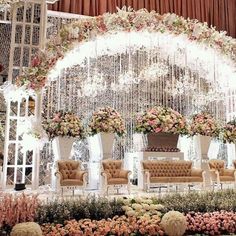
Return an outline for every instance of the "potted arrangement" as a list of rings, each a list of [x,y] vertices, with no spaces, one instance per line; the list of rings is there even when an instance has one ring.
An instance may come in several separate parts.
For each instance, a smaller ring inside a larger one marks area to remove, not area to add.
[[[105,108],[101,108],[93,113],[89,125],[88,131],[91,136],[98,134],[99,134],[100,143],[102,148],[103,158],[104,159],[113,157],[112,156],[112,151],[115,135],[122,136],[125,134],[125,126],[124,121],[120,114],[114,109],[110,107],[103,107]]]
[[[53,141],[53,149],[56,159],[56,160],[67,159],[68,159],[71,151],[72,146],[75,140],[79,138],[80,139],[84,139],[85,135],[84,129],[81,121],[80,118],[71,112],[60,111],[56,111],[51,118],[43,123],[43,126],[49,138],[49,139]]]
[[[135,130],[139,133],[147,134],[148,143],[148,147],[166,147],[177,148],[178,136],[188,134],[189,130],[185,117],[178,112],[170,108],[166,108],[158,106],[150,109],[146,111],[141,115],[137,117],[137,121]]]
[[[197,135],[199,145],[198,150],[200,150],[201,154],[201,155],[203,159],[208,157],[207,155],[210,144],[212,138],[219,138],[221,129],[220,125],[212,115],[205,112],[201,112],[203,113],[196,114],[193,116],[191,121],[190,128],[190,135],[192,136]]]
[[[227,143],[232,143],[236,144],[236,121],[235,119],[231,121],[230,120],[227,124],[226,123],[222,129],[221,135],[220,139],[225,143],[229,142]]]

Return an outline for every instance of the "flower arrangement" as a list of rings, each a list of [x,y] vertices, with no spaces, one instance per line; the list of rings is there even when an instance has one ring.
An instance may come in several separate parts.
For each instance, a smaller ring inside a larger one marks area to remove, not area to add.
[[[39,199],[38,199],[37,195],[26,196],[25,194],[18,195],[15,196],[11,194],[4,194],[0,202],[0,228],[8,230],[9,229],[18,223],[32,221],[34,221],[36,214],[37,208],[39,207],[40,203]]]
[[[150,219],[150,217],[156,215],[157,217],[161,217],[164,206],[160,204],[158,204],[151,199],[145,198],[136,198],[132,199],[124,199],[123,201],[124,205],[122,208],[125,212],[125,214],[129,217],[135,216],[135,217],[143,219],[144,218]]]
[[[66,235],[71,236],[75,235],[80,236],[86,235],[90,236],[95,235],[102,235],[106,236],[111,235],[133,235],[131,234],[138,235],[164,235],[164,231],[162,229],[160,225],[160,218],[154,216],[149,219],[139,219],[135,217],[131,217],[121,216],[120,217],[116,216],[115,218],[104,220],[106,219],[99,220],[99,221],[87,219],[77,221],[71,220],[66,222],[65,226],[59,224],[55,225],[51,224],[46,224],[42,226],[43,235],[51,236],[56,235]]]
[[[98,111],[94,112],[92,116],[91,121],[89,124],[89,133],[92,135],[94,135],[101,132],[110,133],[115,133],[119,136],[120,136],[124,135],[125,131],[125,128],[124,121],[120,114],[114,109],[110,107],[103,107],[105,108],[100,108]]]
[[[0,0],[0,5],[4,5],[13,4],[18,2],[21,0]]]
[[[220,211],[215,211],[217,212],[207,213],[191,212],[186,215],[187,221],[188,222],[187,229],[188,234],[192,235],[198,233],[196,234],[207,235],[216,235],[235,234],[236,232],[235,220],[236,218],[236,213],[232,212]]]
[[[184,117],[179,113],[170,108],[166,108],[158,106],[150,109],[145,112],[141,116],[137,117],[137,122],[135,130],[140,133],[151,133],[149,132],[157,133],[162,132],[178,134],[188,134],[188,126],[185,117]]]
[[[24,86],[37,90],[43,88],[46,83],[46,79],[47,75],[58,59],[63,57],[64,54],[73,46],[73,42],[80,42],[89,40],[91,33],[94,35],[101,35],[105,34],[109,31],[125,31],[125,32],[146,30],[150,32],[168,32],[174,35],[185,35],[189,40],[204,44],[220,52],[235,61],[236,61],[236,53],[235,40],[231,37],[227,36],[225,32],[217,32],[214,27],[209,28],[206,23],[201,23],[196,20],[185,19],[182,17],[170,13],[161,15],[153,11],[149,13],[146,9],[142,9],[138,11],[134,11],[130,8],[126,9],[118,9],[118,12],[113,14],[107,13],[102,16],[82,19],[78,22],[73,22],[64,27],[63,28],[56,37],[51,38],[44,52],[40,52],[35,58],[31,68],[25,70],[22,75],[18,77],[17,82],[18,86]],[[2,0],[4,4],[8,0]]]
[[[37,223],[33,222],[25,222],[27,223],[22,223],[16,224],[13,228],[11,232],[11,236],[42,236],[42,231],[40,227]]]
[[[162,225],[166,234],[170,236],[183,236],[187,228],[187,224],[186,217],[181,213],[177,211],[168,211],[163,217],[161,221],[161,225]]]
[[[224,126],[223,126],[221,134],[221,137],[220,137],[224,143],[228,142],[229,143],[236,143],[236,121],[235,119],[229,122]]]
[[[192,136],[197,134],[214,137],[217,138],[219,137],[221,128],[219,124],[214,118],[212,115],[202,112],[204,113],[197,114],[192,117],[192,119],[190,127],[191,133],[190,133]]]
[[[71,112],[59,111],[58,111],[54,113],[54,115],[50,119],[44,122],[43,123],[43,127],[45,130],[50,140],[58,136],[76,137],[81,138],[81,139],[85,137],[85,134],[83,126],[81,121],[80,118]]]

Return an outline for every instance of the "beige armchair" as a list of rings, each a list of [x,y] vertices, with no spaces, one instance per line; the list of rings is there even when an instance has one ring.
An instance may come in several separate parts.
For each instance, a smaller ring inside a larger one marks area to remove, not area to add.
[[[223,183],[234,183],[235,186],[236,184],[236,171],[233,169],[226,169],[225,167],[225,163],[223,160],[219,160],[213,159],[208,162],[208,164],[210,172],[210,177],[213,188],[214,189],[215,182],[222,190]]]
[[[63,196],[63,190],[64,188],[68,189],[72,189],[74,196],[74,190],[78,188],[81,188],[84,195],[84,190],[87,184],[87,175],[88,175],[86,171],[82,171],[80,167],[81,167],[81,163],[79,161],[69,160],[59,160],[61,161],[57,161],[57,171],[55,174],[57,177],[57,186],[61,188],[62,194]]]
[[[123,162],[120,160],[107,159],[103,161],[102,162],[102,170],[101,174],[103,178],[102,185],[103,191],[107,193],[108,195],[108,190],[110,186],[117,188],[117,193],[118,191],[118,189],[123,186],[127,186],[128,193],[130,194],[130,177],[131,171],[123,169]]]

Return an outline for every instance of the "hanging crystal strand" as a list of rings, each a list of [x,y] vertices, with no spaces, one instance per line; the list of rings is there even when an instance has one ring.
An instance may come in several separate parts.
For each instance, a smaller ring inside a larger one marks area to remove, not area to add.
[[[170,84],[168,88],[168,93],[169,91],[172,101],[172,107],[175,111],[176,109],[175,100],[174,87],[175,78],[174,80],[175,68],[175,66],[174,68],[176,57],[175,59],[176,55],[174,52],[173,60],[172,64],[170,66],[171,70],[170,71]]]
[[[68,88],[69,86],[68,93],[68,107],[71,112],[72,109],[72,103],[73,95],[72,84],[72,80],[74,79],[70,78],[66,81],[68,81]]]

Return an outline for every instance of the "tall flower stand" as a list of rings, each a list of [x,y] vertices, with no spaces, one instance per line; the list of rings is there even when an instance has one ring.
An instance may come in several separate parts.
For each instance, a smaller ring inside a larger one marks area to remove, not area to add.
[[[92,190],[96,190],[99,188],[100,174],[100,165],[102,154],[100,148],[100,143],[98,135],[94,135],[94,136],[87,137],[88,146],[89,152],[88,174],[88,181],[87,189]]]
[[[52,182],[51,180],[52,189],[55,190],[57,189],[57,179],[55,175],[56,169],[57,168],[56,164],[58,160],[65,160],[70,158],[70,156],[73,144],[76,140],[77,139],[73,137],[69,137],[57,136],[59,137],[55,137],[52,142],[52,146],[54,157],[54,161],[52,171]]]
[[[113,133],[100,133],[98,134],[99,138],[100,148],[102,154],[102,158],[103,160],[106,159],[112,158],[113,144],[114,146],[115,134]]]
[[[196,138],[197,149],[199,162],[197,163],[197,167],[201,168],[202,169],[206,172],[206,185],[207,187],[210,186],[210,173],[208,165],[208,159],[209,161],[208,153],[209,149],[212,139],[212,137],[208,136],[198,135],[194,138]]]

